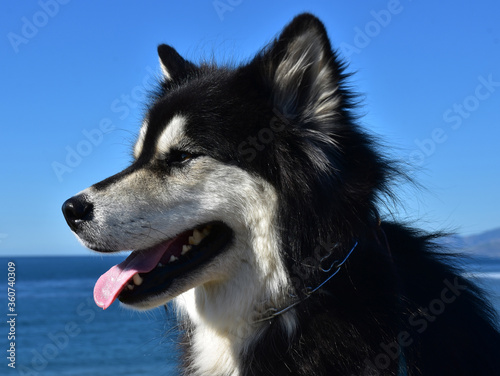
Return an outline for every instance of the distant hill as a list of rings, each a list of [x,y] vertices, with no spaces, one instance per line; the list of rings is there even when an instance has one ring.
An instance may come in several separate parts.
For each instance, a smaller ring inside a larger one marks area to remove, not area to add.
[[[500,258],[500,228],[496,228],[479,234],[464,236],[460,236],[456,235],[445,238],[444,243],[454,248],[457,248],[464,252],[480,256],[487,256],[489,257]]]

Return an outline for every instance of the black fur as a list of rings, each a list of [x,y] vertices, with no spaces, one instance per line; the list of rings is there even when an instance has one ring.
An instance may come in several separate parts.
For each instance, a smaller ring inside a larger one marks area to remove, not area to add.
[[[328,275],[318,268],[319,259],[335,244],[333,259],[342,259],[357,240],[358,245],[337,276],[295,308],[299,323],[297,331],[291,340],[285,335],[279,317],[269,321],[264,332],[247,352],[240,354],[242,364],[241,375],[496,375],[500,374],[500,339],[494,312],[478,287],[466,279],[452,266],[457,258],[446,254],[436,244],[436,237],[397,223],[378,222],[377,205],[393,197],[389,185],[403,175],[393,163],[381,155],[374,139],[358,127],[354,113],[355,98],[346,84],[345,66],[331,47],[324,26],[312,15],[304,14],[295,18],[284,30],[280,36],[246,65],[234,69],[216,67],[210,64],[198,66],[186,61],[169,46],[159,46],[160,58],[172,74],[172,80],[164,82],[155,94],[149,115],[153,119],[149,124],[164,124],[174,111],[189,116],[187,134],[192,141],[185,146],[188,151],[208,155],[226,163],[232,163],[261,176],[274,186],[279,195],[279,226],[282,243],[282,253],[296,294],[304,299],[306,288],[318,286]],[[323,53],[321,58],[292,77],[288,86],[280,87],[278,68],[296,47],[313,45]],[[323,118],[305,114],[314,100],[319,69],[326,66],[331,73],[326,79],[335,90],[320,100],[336,102],[335,111]],[[266,135],[268,142],[255,142],[265,133],[262,129],[272,129]],[[149,131],[144,150],[156,136]],[[296,43],[301,37],[306,43]]]

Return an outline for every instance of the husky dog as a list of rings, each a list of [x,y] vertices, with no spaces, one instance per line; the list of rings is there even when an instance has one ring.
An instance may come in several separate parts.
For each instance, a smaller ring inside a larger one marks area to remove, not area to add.
[[[133,308],[150,309],[174,300],[182,329],[184,353],[181,373],[187,375],[498,375],[500,371],[500,338],[493,310],[479,289],[449,264],[454,258],[439,249],[436,234],[427,234],[402,224],[380,220],[376,206],[393,197],[389,185],[402,175],[395,164],[381,154],[374,138],[359,127],[354,111],[356,98],[347,88],[345,66],[332,49],[323,24],[309,13],[297,16],[277,38],[246,64],[236,68],[193,63],[182,58],[171,46],[159,45],[158,52],[164,76],[154,94],[133,150],[134,161],[127,169],[90,187],[63,203],[66,222],[85,246],[100,253],[134,250],[124,262],[110,269],[97,282],[93,293],[97,304],[105,309],[116,299]]]

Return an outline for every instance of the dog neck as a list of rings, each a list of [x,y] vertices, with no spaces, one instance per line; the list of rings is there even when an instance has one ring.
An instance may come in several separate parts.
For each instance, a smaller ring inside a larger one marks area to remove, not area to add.
[[[255,277],[249,277],[250,271],[241,271],[238,278],[226,283],[212,283],[197,287],[183,294],[175,300],[187,329],[186,334],[189,345],[190,363],[194,375],[239,375],[241,367],[241,357],[259,338],[265,331],[268,326],[266,322],[259,322],[258,318],[262,317],[271,305],[278,304],[277,300],[271,298],[263,285],[250,284],[250,280],[257,281]],[[285,333],[292,336],[295,331],[296,323],[294,311],[292,310],[279,318]]]
[[[182,320],[187,323],[187,331],[191,368],[194,375],[239,375],[241,367],[241,358],[266,330],[268,323],[258,320],[268,313],[269,308],[280,306],[289,302],[289,283],[286,271],[278,255],[277,244],[272,240],[277,238],[271,232],[272,227],[261,217],[248,228],[254,229],[254,233],[240,236],[235,238],[235,247],[232,251],[239,261],[234,263],[234,267],[226,278],[210,282],[190,290],[175,299]],[[295,312],[291,310],[279,318],[284,333],[291,337],[295,333],[296,325]]]

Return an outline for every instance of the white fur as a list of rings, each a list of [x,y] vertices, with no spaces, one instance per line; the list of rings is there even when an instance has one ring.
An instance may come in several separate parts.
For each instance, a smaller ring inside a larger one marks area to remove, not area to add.
[[[170,81],[172,80],[172,77],[167,68],[163,63],[161,58],[159,58],[160,67],[165,80]]]
[[[175,115],[170,121],[161,134],[158,138],[156,147],[157,151],[157,155],[160,157],[168,153],[171,147],[178,145],[184,136],[184,128],[187,121],[183,116],[179,115]]]
[[[147,134],[148,124],[147,120],[144,120],[144,121],[139,132],[139,134],[138,138],[134,147],[134,159],[138,159],[143,149],[145,138],[146,132]]]

